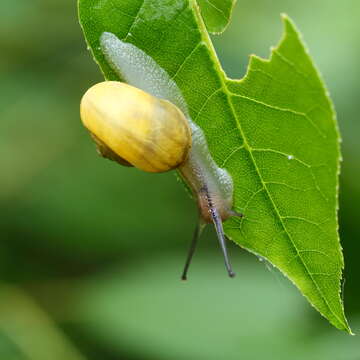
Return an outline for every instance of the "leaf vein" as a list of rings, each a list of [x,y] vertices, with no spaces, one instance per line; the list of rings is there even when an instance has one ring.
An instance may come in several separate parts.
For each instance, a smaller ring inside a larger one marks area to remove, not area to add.
[[[225,167],[226,164],[232,156],[240,150],[244,148],[244,144],[241,145],[233,150],[228,156],[224,159],[222,164],[221,167]]]
[[[298,162],[304,166],[308,168],[310,168],[314,165],[311,165],[300,159],[292,155],[276,150],[272,149],[260,148],[255,148],[249,147],[249,150],[253,152],[271,152],[284,156],[290,160],[294,160]]]
[[[317,188],[308,188],[304,189],[293,186],[283,182],[271,181],[265,181],[265,184],[276,185],[278,185],[286,187],[293,190],[298,191],[304,192],[309,191]]]
[[[141,11],[145,3],[145,0],[142,0],[142,2],[135,16],[134,15],[134,19],[127,32],[127,34],[125,38],[124,39],[125,42],[131,34],[131,32],[137,21],[139,17]]]
[[[305,81],[309,84],[309,80],[308,76],[304,73],[298,70],[298,69],[292,61],[291,61],[285,56],[276,49],[273,49],[272,53],[278,56],[281,60],[292,68],[293,68],[294,71],[302,77],[303,77]],[[314,87],[310,85],[311,89],[312,88]]]
[[[200,108],[197,112],[196,116],[194,117],[194,121],[196,121],[196,120],[201,114],[206,105],[208,104],[209,100],[219,92],[222,91],[222,88],[219,88],[215,90],[209,95],[208,95],[203,103]]]
[[[260,101],[253,98],[231,92],[232,96],[238,97],[251,101],[269,108],[277,111],[288,112],[298,116],[304,117],[313,127],[319,134],[322,138],[327,138],[326,134],[323,133],[323,132],[311,118],[312,117],[309,117],[307,113],[301,112],[291,109],[278,107],[278,106],[265,103],[265,102]]]
[[[191,57],[196,51],[196,50],[204,43],[200,42],[190,51],[189,55],[187,55],[181,63],[178,68],[175,72],[173,76],[170,78],[174,80],[183,67],[184,65]]]
[[[210,0],[206,0],[207,3],[218,11],[225,20],[226,21],[228,21],[228,19],[223,11],[213,4]]]

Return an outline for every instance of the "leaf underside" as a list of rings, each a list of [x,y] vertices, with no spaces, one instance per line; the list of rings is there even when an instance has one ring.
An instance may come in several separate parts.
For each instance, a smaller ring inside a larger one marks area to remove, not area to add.
[[[240,80],[233,80],[226,77],[216,56],[195,0],[79,0],[79,15],[86,39],[106,79],[119,80],[106,61],[100,49],[99,38],[104,31],[113,33],[120,39],[134,44],[153,58],[175,81],[181,90],[189,108],[192,119],[202,128],[206,136],[211,154],[219,166],[227,169],[234,181],[234,208],[246,215],[243,219],[230,219],[224,224],[227,236],[242,247],[265,258],[283,272],[300,290],[314,307],[337,328],[351,332],[346,320],[340,295],[340,284],[343,266],[343,259],[339,241],[337,224],[339,157],[339,138],[333,106],[322,81],[295,27],[288,17],[283,16],[284,34],[278,46],[272,49],[269,61],[252,55],[246,76]],[[224,28],[224,22],[217,25]]]

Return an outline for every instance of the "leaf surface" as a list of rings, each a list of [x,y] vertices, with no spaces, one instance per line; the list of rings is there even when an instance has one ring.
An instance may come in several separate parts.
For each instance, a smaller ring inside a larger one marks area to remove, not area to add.
[[[242,219],[231,219],[225,223],[226,234],[239,245],[265,258],[282,271],[300,290],[314,307],[336,327],[350,332],[343,310],[340,291],[343,262],[337,224],[339,157],[339,138],[333,106],[322,81],[295,27],[288,17],[283,16],[284,34],[278,46],[272,49],[269,61],[252,55],[246,76],[240,80],[233,80],[226,77],[216,56],[196,1],[192,0],[79,0],[79,13],[85,36],[95,58],[107,79],[120,80],[105,60],[98,40],[103,32],[111,32],[124,41],[132,43],[149,55],[171,76],[180,88],[190,110],[191,118],[204,130],[211,154],[219,166],[226,168],[234,180],[234,208],[247,216]]]
[[[231,17],[232,11],[236,1],[234,0],[197,0],[197,2],[200,7],[201,14],[204,20],[207,30],[212,33],[218,34],[224,31],[229,23]]]

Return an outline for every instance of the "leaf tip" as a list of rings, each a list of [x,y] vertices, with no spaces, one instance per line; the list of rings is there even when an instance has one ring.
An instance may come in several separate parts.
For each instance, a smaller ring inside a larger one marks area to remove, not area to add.
[[[301,37],[300,36],[299,32],[293,20],[285,13],[281,13],[280,15],[284,28],[284,36],[288,35],[292,33],[296,34],[297,37]]]
[[[350,335],[353,336],[357,335],[351,331],[353,330],[351,329],[345,316],[345,314],[343,314],[343,318],[342,325],[344,326],[340,327],[335,325],[337,328],[346,332]]]
[[[280,16],[286,31],[289,30],[295,30],[295,25],[291,18],[285,13],[281,13]]]

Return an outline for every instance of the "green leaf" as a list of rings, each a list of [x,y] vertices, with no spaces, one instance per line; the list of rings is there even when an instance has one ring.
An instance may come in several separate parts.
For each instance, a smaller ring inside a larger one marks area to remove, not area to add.
[[[95,58],[107,79],[119,79],[106,61],[100,49],[99,38],[104,31],[113,33],[120,39],[132,43],[149,55],[176,81],[188,105],[192,119],[202,128],[206,136],[211,154],[219,166],[226,168],[234,180],[234,208],[247,216],[243,219],[231,219],[225,223],[226,234],[239,245],[267,259],[284,273],[300,290],[314,307],[336,327],[350,332],[343,310],[340,289],[343,261],[338,235],[337,224],[339,157],[339,138],[333,106],[322,81],[295,27],[287,17],[283,15],[284,35],[278,46],[272,49],[270,59],[266,60],[252,55],[246,76],[241,80],[228,79],[221,68],[210,40],[196,2],[183,0],[164,1],[156,0],[79,0],[79,13],[85,36]]]
[[[226,28],[230,21],[231,16],[233,8],[237,0],[197,0],[197,2],[200,7],[201,14],[204,20],[207,30],[212,33],[217,34],[222,33]]]

